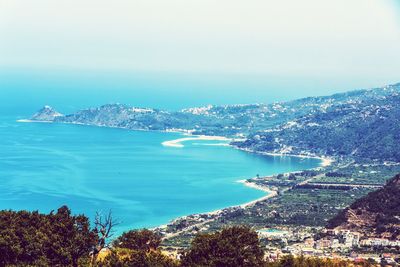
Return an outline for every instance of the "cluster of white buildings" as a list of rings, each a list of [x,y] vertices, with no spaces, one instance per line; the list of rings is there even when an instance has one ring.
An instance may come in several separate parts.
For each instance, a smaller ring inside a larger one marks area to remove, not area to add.
[[[322,244],[321,248],[329,248],[329,247],[333,249],[345,248],[358,247],[360,244],[361,234],[357,232],[352,232],[349,230],[331,230],[327,229],[325,234],[329,235],[323,239],[317,241],[317,245],[318,247],[318,241],[323,242],[326,240],[329,240],[326,245],[331,245],[329,246],[323,246],[326,244]]]
[[[360,242],[361,234],[344,230],[333,232],[329,230],[326,232],[326,236],[320,239],[316,240],[312,237],[305,238],[303,242],[288,246],[283,250],[287,253],[295,254],[312,255],[319,256],[327,253],[324,252],[330,251],[328,252],[337,251],[342,251],[347,250],[353,247],[360,247]]]
[[[400,247],[400,240],[392,240],[381,238],[367,238],[369,239],[364,239],[360,241],[360,246],[363,247]]]
[[[301,242],[288,245],[278,253],[271,248],[269,255],[270,259],[273,260],[274,256],[281,254],[303,255],[317,257],[343,257],[352,260],[357,259],[364,260],[368,258],[371,258],[378,262],[382,259],[389,263],[390,257],[384,257],[380,255],[368,255],[368,257],[363,259],[362,254],[360,255],[354,254],[353,248],[363,248],[376,247],[391,248],[400,247],[400,240],[392,240],[381,238],[366,238],[360,233],[347,230],[332,230],[328,229],[323,232],[323,237],[319,239],[315,239],[309,233],[304,235]],[[294,239],[294,233],[290,231],[279,231],[275,232],[259,233],[262,237],[272,240],[280,239],[283,242]]]
[[[331,237],[332,243],[331,242],[332,248],[337,247],[338,240],[340,245],[345,248],[358,247],[400,247],[400,240],[392,240],[384,238],[361,238],[361,234],[357,232],[352,232],[349,230],[326,230],[326,234],[328,235],[328,238]]]
[[[283,243],[286,244],[296,242],[300,242],[308,238],[312,238],[312,233],[308,230],[300,230],[278,229],[270,228],[268,229],[262,229],[257,231],[258,234],[261,239],[274,240],[278,240]]]

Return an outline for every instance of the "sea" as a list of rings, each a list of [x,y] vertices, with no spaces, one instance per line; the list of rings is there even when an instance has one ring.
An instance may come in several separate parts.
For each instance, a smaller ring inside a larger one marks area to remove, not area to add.
[[[109,103],[120,102],[141,107],[161,107],[171,110],[201,104],[201,94],[185,94],[182,84],[174,91],[174,83],[170,82],[167,87],[156,87],[151,79],[135,83],[135,79],[115,77],[106,82],[103,76],[89,75],[85,76],[38,73],[26,71],[18,72],[0,73],[0,98],[3,103],[0,108],[0,209],[23,210],[36,210],[47,213],[64,205],[69,206],[74,214],[84,214],[93,219],[96,212],[105,213],[111,211],[115,219],[120,223],[117,227],[118,232],[140,228],[150,228],[165,224],[178,217],[195,213],[202,213],[245,203],[264,196],[266,192],[247,187],[237,181],[253,177],[314,168],[321,164],[320,160],[293,157],[265,156],[241,151],[228,146],[225,141],[193,140],[184,142],[182,147],[162,146],[163,142],[181,138],[183,134],[148,131],[134,131],[122,129],[66,124],[38,123],[21,123],[16,120],[28,118],[45,104],[50,105],[63,113],[69,113],[79,109]],[[220,96],[215,98],[234,104],[239,99]],[[211,98],[202,100],[209,102]]]

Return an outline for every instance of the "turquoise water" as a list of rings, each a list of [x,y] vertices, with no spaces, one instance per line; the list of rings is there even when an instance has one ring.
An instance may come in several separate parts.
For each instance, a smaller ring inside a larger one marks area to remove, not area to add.
[[[266,229],[258,230],[258,232],[265,233],[283,233],[287,231],[285,231],[273,228],[270,228]]]
[[[38,123],[16,123],[16,116],[0,116],[0,209],[24,209],[48,212],[66,204],[76,213],[84,213],[92,218],[96,211],[107,211],[111,209],[115,218],[122,222],[118,230],[141,227],[151,227],[166,223],[176,217],[193,213],[205,212],[250,201],[263,196],[263,192],[243,186],[237,180],[253,177],[257,174],[262,175],[311,168],[317,166],[320,161],[313,159],[270,157],[251,154],[224,146],[209,146],[222,141],[195,141],[185,142],[185,148],[163,147],[161,142],[183,137],[176,133],[130,131],[119,129],[74,125]]]

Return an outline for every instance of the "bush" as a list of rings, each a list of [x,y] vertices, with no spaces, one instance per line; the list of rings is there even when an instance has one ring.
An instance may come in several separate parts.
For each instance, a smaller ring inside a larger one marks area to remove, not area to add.
[[[216,232],[211,234],[200,234],[196,236],[192,242],[191,247],[184,255],[182,261],[182,266],[239,266],[248,266],[250,267],[263,266],[264,263],[263,258],[264,253],[260,245],[257,233],[249,228],[242,226],[235,226],[233,227],[224,229],[220,232]]]
[[[64,206],[58,209],[56,213],[51,212],[47,215],[35,212],[21,211],[17,212],[11,211],[0,211],[0,266],[15,265],[22,266],[26,265],[39,266],[78,266],[78,261],[89,261],[89,255],[97,241],[97,235],[90,228],[89,219],[83,215],[72,216],[68,207]]]
[[[147,229],[139,230],[132,230],[124,233],[113,242],[113,247],[120,248],[125,248],[133,250],[141,250],[148,251],[152,249],[154,250],[157,249],[161,242],[161,237],[153,232]]]

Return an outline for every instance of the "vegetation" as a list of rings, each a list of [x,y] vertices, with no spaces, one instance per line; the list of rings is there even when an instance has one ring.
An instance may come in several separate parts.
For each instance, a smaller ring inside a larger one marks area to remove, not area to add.
[[[198,108],[192,108],[176,112],[145,108],[134,108],[126,105],[116,104],[111,104],[84,110],[64,116],[49,107],[43,108],[30,119],[35,120],[42,120],[58,122],[80,123],[138,130],[158,130],[181,129],[197,134],[231,136],[248,136],[245,141],[233,142],[237,147],[263,152],[283,152],[293,154],[310,154],[340,157],[348,157],[360,160],[400,161],[400,149],[398,140],[400,139],[400,84],[397,84],[371,90],[362,90],[322,97],[311,97],[282,103],[222,106],[210,106]]]
[[[400,172],[400,164],[387,164],[377,163],[361,164],[350,161],[336,161],[330,166],[318,170],[295,172],[296,180],[289,180],[289,174],[281,174],[265,177],[261,177],[247,180],[263,187],[268,187],[279,192],[278,196],[258,203],[245,209],[239,208],[228,208],[223,210],[220,215],[199,214],[182,218],[168,225],[165,231],[169,233],[181,232],[179,234],[163,240],[163,245],[174,247],[188,247],[192,239],[198,230],[211,233],[232,225],[246,225],[256,229],[260,229],[272,227],[281,227],[308,231],[309,228],[316,228],[323,227],[342,210],[352,204],[355,200],[363,197],[386,183],[391,177]],[[303,186],[296,186],[306,180],[311,180]],[[324,184],[331,184],[331,186],[316,186],[317,183]],[[276,244],[277,247],[284,248],[283,244]],[[206,220],[200,226],[195,225]],[[331,173],[327,177],[325,173]]]
[[[229,212],[209,223],[210,231],[215,231],[226,225],[247,225],[257,228],[263,228],[266,226],[288,226],[293,227],[297,226],[308,227],[321,227],[325,225],[328,219],[333,218],[340,210],[345,208],[353,202],[355,198],[366,195],[371,190],[367,189],[356,189],[347,191],[330,189],[308,189],[297,188],[287,191],[276,197],[267,201],[258,203],[253,206],[246,209],[239,209]]]
[[[343,211],[336,217],[329,221],[328,227],[333,228],[342,225],[346,225],[349,227],[357,228],[357,226],[351,224],[348,219],[352,214],[356,214],[359,221],[362,221],[364,231],[371,231],[380,234],[386,232],[390,233],[394,239],[400,236],[400,197],[400,174],[389,180],[385,186],[381,189],[370,193],[366,196],[357,200],[348,208]]]
[[[98,239],[97,234],[90,227],[88,218],[82,215],[73,216],[68,208],[64,206],[58,209],[56,213],[52,212],[46,216],[37,212],[18,211],[20,212],[6,211],[0,211],[0,266],[15,265],[48,266],[78,266],[79,262],[88,262],[90,254],[97,243]]]
[[[146,252],[141,250],[135,251],[137,250],[121,249],[116,249],[111,252],[104,260],[97,262],[96,266],[101,267],[172,267],[179,266],[178,261],[174,260],[167,256],[161,253],[159,250]]]
[[[145,229],[143,230],[134,230],[124,233],[114,241],[109,254],[104,259],[97,262],[97,266],[128,267],[144,266],[165,267],[169,267],[178,266],[178,262],[163,254],[159,248],[159,244],[161,243],[161,237],[151,231]]]
[[[193,267],[197,266],[220,267],[228,266],[247,267],[297,267],[310,266],[331,267],[352,266],[347,262],[325,259],[284,257],[276,262],[268,262],[264,260],[264,254],[256,232],[248,227],[242,226],[235,226],[212,233],[204,234],[198,234],[193,240],[190,247],[183,254],[181,260],[177,260],[164,253],[160,248],[161,238],[158,234],[148,230],[135,230],[126,232],[112,242],[111,246],[106,250],[102,250],[103,255],[97,258],[94,254],[104,236],[100,229],[105,229],[109,234],[113,229],[99,227],[113,221],[110,214],[101,218],[96,216],[94,228],[91,230],[88,218],[83,215],[71,215],[71,211],[64,205],[56,211],[47,215],[36,212],[18,211],[0,211],[0,266],[86,266],[109,267]],[[371,266],[367,263],[358,266]]]
[[[134,231],[134,230],[127,232],[123,233],[120,237],[113,241],[113,248],[124,248],[134,250],[141,250],[145,251],[156,250],[159,246],[161,242],[161,237],[157,234],[152,231],[145,229],[139,231]]]
[[[313,182],[320,183],[330,183],[353,184],[367,184],[384,185],[391,178],[400,172],[400,164],[395,164],[391,165],[383,164],[370,163],[368,164],[351,164],[344,167],[340,168],[340,172],[341,176],[334,177],[325,175],[317,178],[313,180]]]
[[[263,266],[264,262],[263,257],[264,254],[259,242],[257,233],[249,228],[241,226],[234,226],[234,227],[223,229],[222,231],[209,234],[200,234],[196,236],[192,242],[191,247],[185,254],[182,260],[182,266],[246,266],[250,267]]]
[[[283,123],[271,129],[252,132],[245,142],[235,142],[238,147],[264,152],[268,152],[284,151],[294,154],[312,154],[339,157],[348,157],[363,161],[367,160],[392,161],[396,162],[400,161],[400,152],[398,140],[400,139],[400,97],[398,91],[399,85],[395,85],[392,92],[381,90],[362,91],[355,94],[344,94],[331,96],[330,103],[322,101],[318,104],[326,107],[323,111],[311,112],[305,115]]]
[[[118,127],[130,129],[165,130],[176,128],[190,130],[198,134],[236,136],[248,136],[246,140],[232,143],[238,147],[261,152],[283,152],[293,154],[333,156],[344,165],[325,168],[324,172],[316,170],[287,175],[280,174],[270,179],[257,178],[256,184],[276,189],[280,195],[274,198],[245,209],[238,208],[228,209],[221,215],[211,219],[204,215],[207,220],[201,227],[209,232],[195,235],[201,228],[194,227],[191,233],[184,232],[187,244],[194,237],[179,263],[164,254],[159,247],[161,240],[159,236],[148,230],[128,231],[114,241],[104,257],[96,259],[100,252],[104,253],[108,241],[112,236],[112,229],[116,224],[111,215],[102,216],[96,214],[93,230],[87,217],[81,215],[73,216],[67,207],[62,207],[55,213],[44,215],[37,212],[26,212],[0,211],[0,265],[51,266],[83,266],[87,265],[110,266],[300,266],[348,266],[343,262],[334,262],[327,260],[287,257],[275,263],[263,262],[263,253],[256,233],[248,227],[236,226],[241,224],[259,228],[276,225],[320,227],[340,212],[338,216],[328,222],[330,227],[347,224],[350,212],[358,221],[368,219],[361,224],[376,233],[390,233],[394,239],[400,237],[400,199],[400,175],[394,178],[382,189],[364,196],[372,190],[368,185],[379,186],[385,184],[389,173],[400,171],[400,93],[400,84],[372,90],[357,91],[325,97],[314,97],[283,103],[196,108],[175,112],[170,112],[151,109],[140,109],[118,104],[106,105],[64,116],[47,107],[35,114],[32,119],[59,122],[71,122]],[[347,210],[339,212],[360,196]],[[176,230],[182,226],[175,224],[169,228]],[[188,221],[180,221],[184,227]],[[233,227],[222,229],[228,225]],[[198,216],[193,221],[198,222]]]
[[[256,232],[246,227],[239,226],[230,228],[210,234],[200,234],[194,238],[190,247],[183,255],[181,262],[175,261],[163,254],[158,248],[161,240],[157,235],[148,230],[134,231],[130,231],[124,234],[116,240],[110,254],[102,261],[97,264],[100,266],[164,266],[211,266],[250,266],[248,267],[264,266],[265,263],[263,259],[264,252],[261,248]]]

